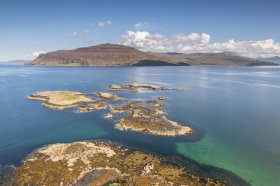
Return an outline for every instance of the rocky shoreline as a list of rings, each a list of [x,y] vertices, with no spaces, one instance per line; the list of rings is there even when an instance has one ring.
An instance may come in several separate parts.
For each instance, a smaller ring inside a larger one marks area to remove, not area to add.
[[[93,103],[94,101],[94,99],[86,97],[87,96],[79,92],[61,91],[46,91],[44,92],[38,92],[27,96],[28,99],[33,100],[39,100],[43,101],[42,105],[49,108],[53,109],[62,110],[66,109],[71,108],[77,107],[82,104]]]
[[[185,126],[173,121],[169,120],[164,116],[164,112],[162,108],[163,104],[156,101],[149,101],[147,102],[130,102],[122,107],[114,108],[110,110],[114,113],[122,113],[124,112],[129,113],[128,116],[123,117],[116,125],[116,128],[123,130],[128,130],[162,136],[174,136],[185,135],[193,132],[190,127]],[[148,106],[143,106],[146,104]]]
[[[129,148],[112,142],[95,140],[96,141],[84,141],[62,144],[54,144],[39,149],[34,152],[25,159],[20,167],[16,169],[13,175],[7,185],[111,185],[139,185],[143,186],[147,185],[193,185],[197,186],[204,185],[226,185],[225,181],[221,179],[213,179],[209,177],[202,177],[191,173],[188,167],[184,167],[165,158]]]

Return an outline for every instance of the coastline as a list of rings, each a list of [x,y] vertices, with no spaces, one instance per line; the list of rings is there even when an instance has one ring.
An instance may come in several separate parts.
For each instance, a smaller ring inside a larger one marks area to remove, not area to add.
[[[193,175],[197,176],[201,178],[199,182],[204,184],[208,182],[217,185],[224,185],[225,182],[227,186],[228,185],[242,185],[246,186],[250,184],[239,177],[232,173],[226,170],[218,168],[212,166],[202,165],[186,157],[180,156],[165,155],[137,148],[129,147],[123,144],[117,142],[113,142],[105,140],[97,140],[96,142],[99,143],[111,144],[115,144],[117,148],[121,148],[130,153],[133,152],[138,152],[146,154],[153,157],[157,157],[161,159],[160,161],[165,162],[164,164],[169,164],[173,166],[183,167],[188,169],[188,174],[190,174],[190,178],[196,180],[191,176]],[[89,143],[96,141],[88,140],[86,141],[79,141],[67,143],[60,143],[48,144],[38,148],[29,154],[22,160],[21,164],[17,167],[15,171],[20,168],[22,173],[24,173],[26,168],[22,169],[22,165],[23,167],[26,162],[35,162],[31,164],[31,170],[34,164],[34,167],[37,160],[37,158],[33,159],[35,154],[41,151],[45,151],[53,146],[65,144],[70,144]],[[72,167],[76,161],[80,159],[79,159],[72,161],[70,158],[68,161],[68,166]],[[13,175],[8,183],[15,181]],[[106,157],[110,157],[114,155],[114,152],[110,152],[110,154]],[[60,158],[69,158],[60,155]],[[148,176],[150,171],[146,171]],[[122,172],[117,171],[119,175]],[[55,149],[60,151],[59,148],[55,148]],[[106,149],[104,152],[109,153]],[[153,169],[153,165],[149,167]],[[70,167],[69,169],[71,172],[72,170]],[[41,158],[41,155],[37,157]],[[83,154],[82,157],[86,157]],[[88,161],[87,159],[82,161]],[[54,166],[58,166],[55,163]],[[30,166],[28,164],[27,168]],[[60,160],[58,159],[53,161]],[[108,166],[104,166],[107,167],[108,170]],[[163,181],[162,179],[159,180]]]
[[[171,65],[155,66],[149,65],[145,66],[141,66],[125,65],[117,65],[119,66],[113,65],[77,65],[40,65],[28,64],[24,64],[20,66],[26,66],[43,67],[117,67],[127,67],[131,68],[136,67],[134,68],[149,67],[156,67],[154,68],[163,67],[179,67],[177,68],[186,67],[231,67],[245,67],[243,68],[260,67],[278,67],[280,66],[279,64],[271,65],[251,65],[253,66],[245,65],[204,65],[206,64],[200,65],[191,65],[185,66],[187,65],[178,66],[180,65],[176,66]]]

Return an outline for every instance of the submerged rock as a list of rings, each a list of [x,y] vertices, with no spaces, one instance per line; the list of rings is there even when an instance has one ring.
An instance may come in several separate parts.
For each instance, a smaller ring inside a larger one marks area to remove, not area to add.
[[[8,185],[5,183],[9,183],[11,180],[10,181],[11,177],[13,177],[14,176],[16,168],[14,165],[8,165],[10,164],[2,166],[0,164],[0,185]]]

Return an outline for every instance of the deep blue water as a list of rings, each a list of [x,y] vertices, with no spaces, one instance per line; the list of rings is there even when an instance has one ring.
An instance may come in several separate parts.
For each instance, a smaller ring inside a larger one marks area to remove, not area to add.
[[[108,139],[146,150],[154,151],[158,153],[175,155],[190,158],[196,162],[229,170],[254,185],[280,185],[280,92],[280,68],[198,67],[49,67],[15,66],[0,65],[0,164],[4,165],[9,163],[18,165],[23,158],[37,148],[50,143],[67,142],[88,139]],[[121,132],[113,128],[113,122],[102,118],[107,111],[102,111],[87,113],[76,113],[72,111],[55,111],[42,107],[40,101],[27,101],[26,96],[36,91],[55,90],[69,90],[90,93],[94,91],[105,91],[107,86],[113,83],[118,84],[125,84],[134,82],[147,83],[171,87],[185,88],[185,92],[160,91],[147,91],[139,93],[133,93],[119,92],[118,95],[136,100],[148,100],[155,99],[159,96],[167,96],[165,108],[170,119],[189,125],[195,129],[195,134],[180,138],[165,138],[127,132]]]

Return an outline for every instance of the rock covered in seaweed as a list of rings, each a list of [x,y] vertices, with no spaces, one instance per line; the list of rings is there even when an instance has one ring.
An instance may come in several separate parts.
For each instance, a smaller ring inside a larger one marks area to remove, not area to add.
[[[156,101],[149,101],[145,103],[141,102],[130,102],[122,107],[110,109],[113,112],[119,113],[126,112],[130,113],[126,116],[125,116],[116,124],[116,128],[122,130],[128,130],[162,136],[175,136],[184,135],[192,133],[192,129],[189,127],[180,124],[174,121],[169,120],[164,116],[164,112],[162,108],[163,104],[161,104]]]
[[[17,168],[15,176],[12,180],[10,184],[19,185],[103,185],[115,183],[121,185],[140,185],[142,186],[149,185],[224,185],[224,183],[218,180],[214,180],[210,178],[204,178],[190,173],[187,167],[183,167],[162,157],[157,156],[125,147],[114,143],[102,141],[83,141],[64,144],[54,144],[39,149],[27,157],[19,168]]]

